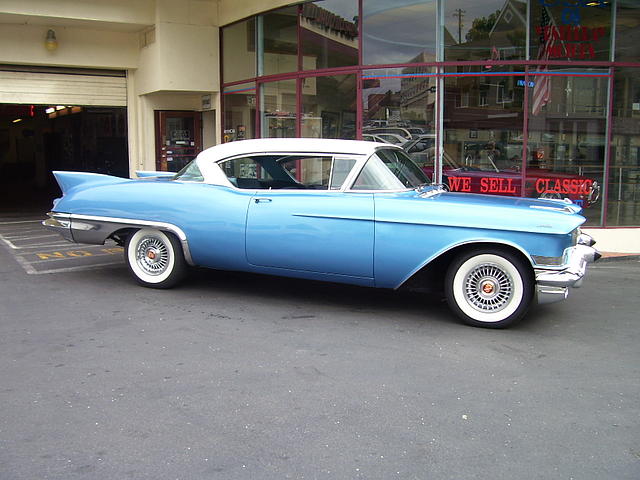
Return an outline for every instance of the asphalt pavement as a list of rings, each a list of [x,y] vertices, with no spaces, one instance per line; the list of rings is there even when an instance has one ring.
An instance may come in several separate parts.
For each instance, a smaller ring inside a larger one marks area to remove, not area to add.
[[[640,262],[635,258],[595,263],[581,288],[574,290],[565,302],[534,308],[523,322],[507,330],[484,330],[461,325],[440,299],[421,295],[196,269],[181,287],[166,291],[141,288],[128,275],[120,252],[93,250],[75,257],[64,252],[85,250],[79,245],[60,245],[30,229],[34,224],[15,224],[0,231],[0,359],[0,480],[84,479],[566,479],[640,479]]]

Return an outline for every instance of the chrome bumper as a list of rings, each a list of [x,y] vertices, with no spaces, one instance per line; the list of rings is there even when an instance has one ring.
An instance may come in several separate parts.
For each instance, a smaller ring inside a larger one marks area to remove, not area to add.
[[[551,303],[565,299],[568,295],[568,290],[570,287],[577,288],[581,286],[588,264],[596,261],[601,257],[600,253],[592,246],[596,243],[591,237],[585,234],[580,234],[577,245],[566,249],[563,257],[564,261],[562,266],[556,269],[550,270],[544,269],[536,269],[535,274],[537,290],[538,303],[542,304],[547,303]]]
[[[115,232],[122,229],[136,229],[149,227],[171,232],[178,238],[181,243],[186,261],[191,265],[195,265],[192,258],[186,235],[183,230],[172,224],[163,222],[142,220],[73,214],[54,212],[46,213],[50,217],[42,222],[45,227],[59,234],[65,239],[71,242],[102,245]]]
[[[59,234],[66,240],[71,242],[75,241],[72,234],[71,229],[71,220],[68,215],[57,215],[52,212],[48,213],[50,217],[42,222],[42,225],[50,230],[55,232]]]

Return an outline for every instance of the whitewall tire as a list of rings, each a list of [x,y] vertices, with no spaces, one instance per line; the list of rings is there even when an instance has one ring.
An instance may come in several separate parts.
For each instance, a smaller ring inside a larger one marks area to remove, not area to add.
[[[170,288],[180,281],[186,272],[186,264],[179,241],[170,233],[152,229],[140,229],[129,236],[126,242],[124,255],[129,270],[139,284],[154,288]]]
[[[494,328],[503,328],[518,320],[525,314],[531,303],[534,295],[534,282],[531,269],[515,254],[497,249],[475,249],[459,255],[449,267],[445,281],[445,293],[450,307],[464,322],[474,326]]]

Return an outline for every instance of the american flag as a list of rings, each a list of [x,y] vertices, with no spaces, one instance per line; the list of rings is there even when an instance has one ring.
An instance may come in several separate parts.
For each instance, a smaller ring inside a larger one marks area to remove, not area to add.
[[[542,11],[540,28],[539,47],[537,57],[538,60],[545,61],[549,59],[549,53],[552,47],[554,41],[554,37],[552,33],[549,29],[552,25],[545,5],[541,5]],[[541,111],[542,107],[548,103],[550,99],[551,87],[551,79],[549,75],[544,74],[539,76],[535,83],[533,91],[532,106],[532,114],[536,115]],[[539,69],[540,73],[548,71],[548,67],[544,66]],[[545,31],[547,31],[547,37],[545,40]]]

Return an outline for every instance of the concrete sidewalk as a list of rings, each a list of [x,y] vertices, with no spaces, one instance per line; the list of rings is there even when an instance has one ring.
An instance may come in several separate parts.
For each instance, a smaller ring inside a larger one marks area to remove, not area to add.
[[[629,253],[607,252],[599,252],[603,255],[600,261],[609,261],[630,260],[640,260],[640,253]]]

